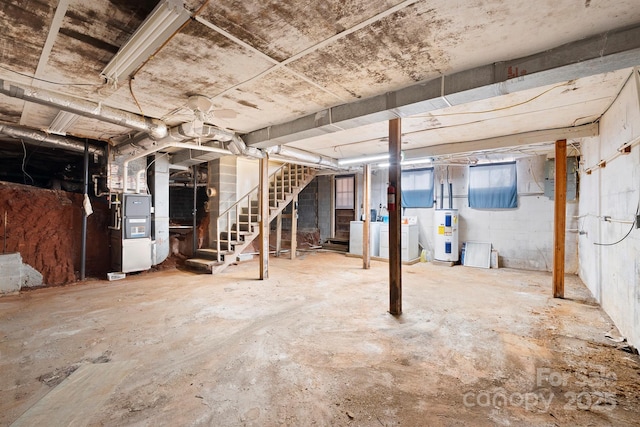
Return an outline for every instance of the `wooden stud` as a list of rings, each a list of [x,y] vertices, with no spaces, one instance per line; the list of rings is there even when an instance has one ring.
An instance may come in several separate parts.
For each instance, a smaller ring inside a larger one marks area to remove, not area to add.
[[[566,186],[567,164],[567,155],[566,140],[556,140],[555,155],[554,224],[554,252],[553,273],[552,277],[553,283],[553,292],[554,298],[564,298],[565,247],[566,209]]]
[[[402,306],[401,241],[401,208],[400,204],[401,198],[401,122],[400,118],[389,120],[389,186],[395,189],[395,209],[389,212],[389,277],[390,305],[389,312],[393,315],[398,315],[402,314]]]
[[[262,158],[259,161],[260,176],[259,174],[259,205],[260,213],[259,232],[260,274],[260,280],[268,279],[269,245],[269,215],[270,211],[269,206],[269,189],[268,158]]]
[[[290,259],[292,260],[296,258],[297,242],[297,234],[298,212],[297,208],[298,204],[298,195],[296,194],[292,200],[291,229],[291,239],[290,244],[291,248],[290,255]]]
[[[363,269],[369,269],[371,263],[370,232],[370,225],[371,221],[370,214],[371,172],[371,168],[369,164],[365,164],[363,173],[364,177],[363,182],[363,209],[364,213],[363,230]]]

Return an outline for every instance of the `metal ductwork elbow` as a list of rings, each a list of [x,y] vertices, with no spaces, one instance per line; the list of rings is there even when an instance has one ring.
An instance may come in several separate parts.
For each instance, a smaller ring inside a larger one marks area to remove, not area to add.
[[[243,140],[238,136],[234,135],[229,144],[228,148],[233,154],[237,155],[241,155],[260,159],[266,157],[265,153],[261,150],[255,147],[251,147],[247,146]]]

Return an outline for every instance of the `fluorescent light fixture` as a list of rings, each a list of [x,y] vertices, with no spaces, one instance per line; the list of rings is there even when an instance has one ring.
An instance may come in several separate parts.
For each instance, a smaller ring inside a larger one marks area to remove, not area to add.
[[[168,40],[190,17],[190,12],[184,8],[183,0],[162,0],[149,15],[136,31],[120,49],[100,74],[109,81],[116,83],[122,78],[127,78],[134,72]]]
[[[388,152],[384,154],[373,155],[367,156],[363,156],[352,158],[339,159],[337,164],[341,165],[358,164],[369,163],[381,160],[386,160],[389,156]]]
[[[67,131],[69,130],[80,117],[73,113],[65,111],[60,111],[49,126],[47,132],[63,136],[66,136]]]
[[[401,166],[412,165],[430,163],[434,160],[431,158],[423,158],[421,159],[417,159],[405,160],[401,161]],[[378,167],[383,168],[388,168],[391,164],[389,162],[377,164]]]

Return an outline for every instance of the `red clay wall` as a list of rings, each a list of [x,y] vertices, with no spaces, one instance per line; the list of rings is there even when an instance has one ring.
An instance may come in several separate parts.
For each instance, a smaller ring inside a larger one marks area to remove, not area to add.
[[[58,190],[51,190],[0,181],[0,253],[4,243],[4,217],[7,212],[6,252],[19,252],[24,262],[30,265],[43,275],[43,282],[47,285],[62,285],[76,281],[79,276],[81,252],[82,195]],[[104,278],[110,267],[109,236],[108,232],[109,216],[108,203],[103,199],[92,199],[93,214],[88,217],[86,272],[87,277],[95,277]]]

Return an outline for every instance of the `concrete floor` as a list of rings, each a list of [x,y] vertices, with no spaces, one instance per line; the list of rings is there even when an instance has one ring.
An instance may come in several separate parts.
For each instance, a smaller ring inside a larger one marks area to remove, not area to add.
[[[450,268],[423,263],[403,267],[404,314],[399,319],[388,314],[387,264],[373,261],[370,271],[361,270],[361,260],[334,253],[307,252],[295,261],[271,258],[269,281],[259,281],[257,260],[237,265],[216,276],[177,270],[141,273],[116,282],[89,281],[80,285],[36,290],[0,299],[0,425],[8,425],[17,420],[28,423],[39,401],[56,390],[69,389],[80,370],[90,366],[114,367],[131,366],[123,377],[111,376],[114,388],[90,393],[77,390],[54,410],[39,413],[53,425],[75,414],[77,425],[167,425],[264,426],[341,425],[375,426],[408,425],[640,425],[640,366],[638,356],[623,351],[604,334],[617,332],[604,312],[591,301],[588,291],[575,276],[567,276],[567,300],[550,299],[551,274],[507,269],[487,270],[458,266]]]

